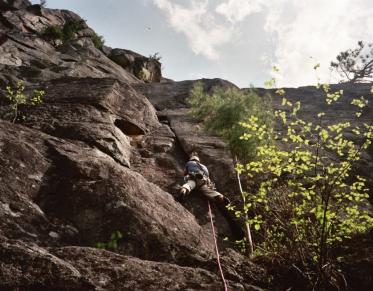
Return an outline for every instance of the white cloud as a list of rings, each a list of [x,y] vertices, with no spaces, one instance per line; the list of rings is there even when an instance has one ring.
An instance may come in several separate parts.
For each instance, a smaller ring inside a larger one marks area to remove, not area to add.
[[[248,16],[254,13],[261,12],[263,7],[263,4],[267,1],[263,0],[229,0],[221,3],[215,8],[216,12],[226,17],[230,22],[235,23],[241,21]]]
[[[265,15],[265,24],[264,29],[268,38],[274,42],[275,49],[271,62],[280,68],[280,74],[276,73],[280,85],[289,86],[296,86],[313,84],[318,80],[312,68],[317,63],[322,64],[317,76],[324,82],[333,82],[337,81],[336,75],[331,75],[329,68],[331,62],[340,51],[356,47],[358,40],[364,40],[371,43],[373,39],[373,7],[370,0],[331,0],[327,1],[321,0],[238,0],[225,0],[217,6],[216,11],[224,16],[232,23],[240,22],[254,13],[261,12]],[[268,66],[268,56],[261,56],[264,65]]]
[[[373,14],[373,7],[368,0],[351,1],[347,0],[332,0],[328,1],[320,0],[309,1],[305,0],[293,0],[284,2],[279,5],[275,3],[268,8],[265,28],[269,35],[276,37],[277,41],[273,61],[280,67],[280,85],[295,86],[314,84],[316,80],[315,72],[311,69],[316,63],[320,63],[319,76],[323,82],[335,82],[337,79],[330,75],[329,67],[330,63],[340,51],[357,46],[357,40],[373,40],[373,33],[371,29]],[[294,14],[289,13],[290,10],[296,11]]]
[[[230,41],[232,36],[232,32],[230,28],[216,22],[216,20],[212,14],[207,10],[208,0],[194,0],[190,1],[191,5],[188,7],[173,3],[169,0],[153,0],[153,3],[166,14],[169,24],[177,31],[185,35],[192,50],[195,54],[204,56],[211,60],[215,60],[219,58],[218,47]]]
[[[184,35],[187,39],[190,47],[195,54],[204,56],[212,60],[221,59],[222,65],[230,51],[226,46],[222,55],[221,47],[229,43],[233,48],[238,42],[242,46],[243,39],[239,38],[241,32],[246,29],[244,20],[254,14],[260,12],[263,22],[257,22],[263,25],[257,28],[258,33],[263,32],[274,50],[269,56],[259,55],[258,59],[263,61],[263,67],[271,67],[275,64],[280,68],[279,79],[281,86],[297,86],[314,84],[316,80],[315,72],[311,69],[316,63],[320,63],[319,76],[321,80],[327,82],[337,81],[331,77],[329,69],[330,63],[340,51],[355,47],[359,39],[371,43],[373,39],[373,6],[370,0],[272,0],[189,0],[182,1],[162,0],[151,0],[156,6],[164,12],[171,27]],[[254,38],[245,40],[248,55],[254,53],[256,39]],[[244,60],[235,65],[237,69],[237,76],[246,73],[239,70]]]

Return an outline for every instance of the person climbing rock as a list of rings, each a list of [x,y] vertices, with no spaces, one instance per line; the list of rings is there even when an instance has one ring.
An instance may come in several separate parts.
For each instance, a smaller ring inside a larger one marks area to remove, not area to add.
[[[184,199],[191,191],[196,190],[200,192],[204,196],[211,201],[215,202],[216,205],[220,212],[226,220],[230,227],[235,240],[239,240],[243,239],[245,234],[239,221],[226,207],[230,203],[229,199],[222,194],[215,190],[214,183],[210,180],[209,176],[209,172],[206,166],[200,163],[200,159],[196,154],[192,154],[188,162],[186,163],[184,171],[184,183],[181,188],[180,191],[179,201]]]
[[[199,191],[203,195],[209,199],[221,205],[226,205],[230,203],[229,199],[222,194],[216,191],[214,184],[209,177],[209,172],[206,166],[200,163],[200,159],[197,155],[193,154],[188,161],[185,166],[184,173],[184,178],[185,184],[181,186],[180,193],[181,199],[188,195],[191,191],[195,189]]]

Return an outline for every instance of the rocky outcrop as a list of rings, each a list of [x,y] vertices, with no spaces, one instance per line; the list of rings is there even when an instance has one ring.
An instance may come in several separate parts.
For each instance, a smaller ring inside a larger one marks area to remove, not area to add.
[[[84,246],[94,246],[98,242],[108,241],[112,232],[119,230],[123,233],[123,237],[118,243],[117,253],[149,260],[174,263],[185,266],[200,266],[202,274],[198,275],[199,269],[180,269],[180,273],[189,272],[198,276],[191,280],[178,278],[177,284],[185,285],[194,284],[196,290],[203,290],[204,286],[217,286],[217,277],[208,271],[215,269],[213,259],[213,248],[210,230],[206,227],[167,193],[148,181],[141,175],[121,165],[100,150],[79,141],[57,138],[34,129],[29,129],[23,126],[0,121],[0,161],[3,166],[0,173],[1,181],[1,229],[0,236],[4,238],[4,254],[0,271],[2,286],[22,287],[48,289],[54,281],[56,287],[65,284],[71,289],[89,288],[92,283],[95,288],[105,283],[99,282],[89,283],[91,278],[98,278],[92,268],[85,271],[91,275],[83,275],[75,270],[83,257],[89,261]],[[24,257],[27,263],[33,261],[36,269],[32,274],[20,272],[17,281],[12,281],[7,271],[8,265],[15,269],[22,268],[17,261],[18,256]],[[138,269],[164,265],[165,270],[155,267],[158,272],[152,273],[147,269],[141,272],[150,273],[149,284],[156,287],[159,282],[158,274],[170,268],[175,271],[181,267],[130,260],[140,263]],[[39,262],[55,270],[50,276],[38,276]],[[65,262],[67,252],[64,248],[69,245],[82,246],[74,248],[74,263]],[[242,289],[241,283],[247,282],[247,278],[234,275],[234,266],[232,272],[232,285]],[[53,246],[63,248],[53,256],[40,246]],[[97,262],[96,255],[105,261],[106,252],[91,250],[93,260]],[[128,263],[121,276],[125,277],[136,267]],[[116,268],[111,262],[106,269],[109,273]],[[106,279],[105,284],[116,286],[113,279]],[[145,276],[139,281],[133,282],[131,286],[140,286]],[[241,262],[230,262],[244,266],[248,264],[241,257]],[[263,272],[259,268],[255,277],[260,277]],[[176,287],[169,280],[169,291]],[[117,257],[126,263],[126,257]],[[256,270],[247,265],[248,270]]]
[[[93,32],[79,16],[70,11],[47,9],[35,5],[26,10],[21,10],[1,12],[0,21],[0,86],[3,87],[10,83],[14,83],[18,80],[24,80],[28,85],[64,77],[78,77],[113,78],[126,83],[142,82],[140,80],[109,59],[102,51],[96,48],[92,40]],[[47,28],[53,26],[60,26],[69,22],[79,22],[83,26],[68,43],[58,45],[53,41],[43,37],[43,31]]]
[[[9,83],[13,83],[17,80],[23,80],[30,83],[34,83],[64,77],[80,77],[113,78],[126,83],[149,82],[160,82],[162,78],[161,65],[157,57],[149,58],[128,50],[114,49],[107,47],[99,48],[94,41],[99,37],[79,16],[72,12],[64,10],[47,9],[37,5],[30,6],[27,1],[15,1],[12,9],[1,9],[0,22],[0,85],[4,86]],[[60,35],[55,35],[58,27],[62,33],[69,33],[69,40],[64,42],[60,39],[55,39]],[[69,32],[63,32],[63,25],[71,25]],[[27,9],[13,10],[17,8],[23,8],[27,6]],[[52,28],[53,32],[46,32]]]
[[[95,286],[82,276],[77,269],[67,262],[53,255],[45,249],[39,247],[35,244],[30,244],[15,240],[6,240],[0,239],[0,249],[1,261],[0,276],[1,280],[0,287],[3,290],[28,290],[32,291],[41,290],[95,290]]]
[[[146,98],[127,85],[120,83],[114,79],[100,79],[86,78],[82,79],[72,78],[65,78],[46,82],[41,85],[47,93],[42,104],[38,106],[31,106],[20,108],[20,117],[24,125],[34,128],[55,136],[72,140],[82,141],[91,146],[99,149],[109,155],[118,162],[126,166],[130,165],[131,148],[130,143],[132,137],[143,135],[159,125],[155,110]],[[12,112],[10,106],[3,106],[0,110],[2,116],[11,120]]]
[[[19,9],[25,9],[30,6],[31,6],[31,3],[27,0],[0,0],[0,11],[12,10]]]
[[[28,222],[22,222],[24,218],[38,226],[46,228],[41,233],[50,241],[56,237],[48,238],[48,233],[52,231],[61,236],[60,231],[47,228],[45,222],[49,221],[45,215],[64,221],[63,226],[73,222],[72,229],[77,229],[81,235],[73,241],[91,245],[104,240],[117,229],[121,229],[130,245],[122,249],[129,253],[146,258],[161,256],[161,248],[165,247],[164,255],[172,257],[172,253],[181,254],[173,249],[180,241],[187,252],[190,247],[203,250],[213,249],[209,246],[199,247],[199,243],[208,244],[208,240],[201,239],[203,235],[193,217],[184,210],[172,197],[153,184],[149,184],[143,177],[117,163],[102,151],[84,144],[71,136],[73,143],[46,135],[41,132],[2,122],[1,127],[1,163],[8,166],[1,171],[2,187],[1,191],[4,214],[21,220],[18,228],[14,226],[15,219],[1,220],[5,224],[2,230],[9,229],[4,235],[15,239],[31,237],[40,242],[44,241],[32,224],[26,228]],[[16,231],[15,236],[10,236],[11,230]],[[172,225],[166,226],[168,219]],[[156,242],[159,238],[165,242]],[[190,229],[194,224],[197,229]],[[196,236],[193,244],[192,236]],[[123,228],[128,230],[124,234]],[[157,253],[151,252],[155,248]],[[4,221],[9,221],[10,226]]]
[[[157,55],[148,58],[129,50],[119,49],[111,49],[108,53],[108,57],[127,71],[134,75],[145,82],[150,83],[156,83],[161,81],[162,77],[161,68],[161,64]]]
[[[218,290],[222,287],[218,276],[200,268],[182,267],[174,264],[142,260],[132,257],[93,248],[83,247],[65,247],[44,249],[34,244],[27,244],[21,241],[0,239],[0,250],[2,266],[0,270],[0,276],[2,280],[0,284],[2,290],[28,290],[32,291],[41,290],[141,290]],[[227,280],[228,287],[232,290],[246,290],[259,291],[263,289],[245,283],[238,284],[231,280]],[[33,263],[25,269],[24,261]]]

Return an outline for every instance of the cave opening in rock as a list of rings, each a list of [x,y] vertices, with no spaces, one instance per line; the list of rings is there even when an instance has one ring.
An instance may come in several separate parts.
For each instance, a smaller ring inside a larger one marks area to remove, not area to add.
[[[130,136],[136,136],[143,135],[145,134],[144,130],[139,127],[136,125],[128,121],[120,119],[116,119],[114,123],[116,127],[118,127],[125,135]]]
[[[165,115],[159,115],[157,116],[160,123],[167,124],[169,125],[170,123],[167,116]]]

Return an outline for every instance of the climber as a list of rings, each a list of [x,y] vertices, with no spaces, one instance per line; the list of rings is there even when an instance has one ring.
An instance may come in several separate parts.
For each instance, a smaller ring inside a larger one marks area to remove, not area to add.
[[[240,240],[244,238],[245,234],[241,226],[240,221],[225,207],[230,203],[229,199],[220,193],[216,191],[213,183],[209,177],[209,172],[206,166],[200,163],[199,157],[193,153],[188,161],[185,166],[184,174],[184,178],[185,184],[181,187],[179,199],[181,198],[181,200],[193,190],[197,190],[206,197],[210,200],[216,202],[216,205],[220,212],[225,218],[231,229],[233,236],[235,240]]]
[[[185,184],[181,187],[180,192],[180,196],[183,198],[190,193],[193,189],[199,190],[201,194],[202,194],[209,199],[221,205],[226,205],[230,203],[229,199],[220,193],[215,190],[214,183],[210,180],[209,176],[209,172],[206,166],[200,163],[200,159],[197,155],[193,154],[188,161],[185,166],[184,174],[184,178]]]

